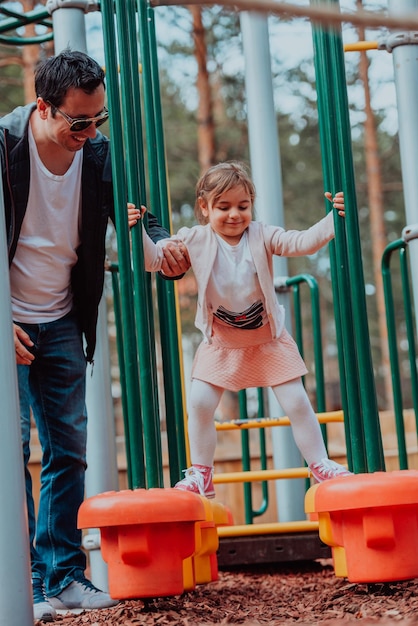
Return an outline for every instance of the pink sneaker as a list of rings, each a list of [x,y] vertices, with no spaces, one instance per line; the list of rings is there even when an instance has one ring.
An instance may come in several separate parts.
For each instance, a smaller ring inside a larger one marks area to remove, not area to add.
[[[185,470],[183,470],[185,477],[174,486],[174,488],[199,494],[208,498],[215,498],[215,493],[213,483],[213,476],[214,468],[209,466],[199,465],[196,464]]]
[[[318,483],[334,478],[352,475],[353,474],[343,466],[327,458],[323,458],[319,463],[310,464],[309,468],[313,477]]]

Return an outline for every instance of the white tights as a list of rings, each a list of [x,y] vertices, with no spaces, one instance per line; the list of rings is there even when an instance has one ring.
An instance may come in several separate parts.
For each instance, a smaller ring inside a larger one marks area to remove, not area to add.
[[[296,444],[308,465],[318,462],[327,456],[327,454],[319,424],[303,385],[300,378],[271,388],[285,414],[289,417]],[[224,390],[221,388],[193,378],[191,385],[189,405],[188,432],[192,464],[199,464],[207,466],[213,466],[217,438],[214,420],[214,414]]]

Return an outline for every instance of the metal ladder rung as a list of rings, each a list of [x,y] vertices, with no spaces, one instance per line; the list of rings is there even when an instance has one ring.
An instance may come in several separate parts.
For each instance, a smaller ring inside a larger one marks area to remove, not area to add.
[[[234,472],[215,474],[212,481],[216,484],[262,481],[278,479],[301,478],[309,478],[310,474],[310,470],[306,467],[299,468],[277,469],[244,471],[238,472]]]

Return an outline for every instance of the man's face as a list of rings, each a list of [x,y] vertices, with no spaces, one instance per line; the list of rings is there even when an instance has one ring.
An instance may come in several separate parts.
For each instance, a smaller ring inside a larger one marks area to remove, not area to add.
[[[105,93],[104,86],[100,85],[92,94],[86,94],[83,90],[76,88],[69,89],[59,108],[59,111],[55,109],[55,116],[52,115],[54,109],[51,105],[38,97],[38,108],[43,110],[45,118],[47,124],[46,131],[48,139],[59,145],[72,153],[81,149],[88,138],[94,138],[96,135],[96,127],[95,123],[90,124],[86,129],[79,131],[75,131],[71,130],[69,122],[64,115],[74,119],[91,118],[99,117],[103,113],[104,109]]]

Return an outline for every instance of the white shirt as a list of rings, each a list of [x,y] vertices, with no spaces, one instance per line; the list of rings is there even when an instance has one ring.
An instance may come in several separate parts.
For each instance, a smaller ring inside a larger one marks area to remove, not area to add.
[[[212,272],[208,284],[207,299],[215,317],[226,324],[243,329],[255,329],[267,323],[264,299],[257,275],[255,266],[248,243],[248,235],[246,231],[237,245],[232,246],[216,235],[218,249]]]
[[[76,251],[80,243],[79,224],[81,201],[81,181],[82,151],[75,152],[73,161],[65,174],[61,176],[52,174],[43,164],[40,159],[30,126],[29,127],[30,172],[30,187],[27,207],[21,230],[17,248],[10,270],[10,276],[13,318],[16,322],[40,323],[59,319],[68,313],[72,308],[71,271],[77,260]]]

